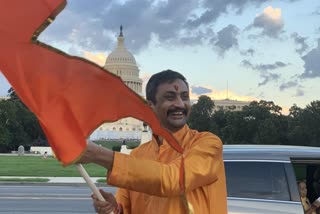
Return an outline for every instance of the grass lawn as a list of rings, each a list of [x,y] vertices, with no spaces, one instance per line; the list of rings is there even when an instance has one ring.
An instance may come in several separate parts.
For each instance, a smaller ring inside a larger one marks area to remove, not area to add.
[[[14,176],[51,177],[81,177],[81,176],[74,165],[63,167],[55,158],[49,157],[47,159],[43,159],[42,156],[0,156],[0,176]],[[105,177],[107,172],[104,168],[94,164],[85,164],[84,167],[88,173],[90,177]],[[120,150],[123,141],[106,142],[108,141],[96,141],[94,142],[109,149]],[[129,141],[125,143],[129,149],[137,147],[139,144],[139,142],[133,141]]]
[[[44,159],[40,156],[0,156],[0,176],[30,176],[35,177],[39,176],[46,177],[81,177],[81,176],[74,165],[66,166],[68,167],[63,167],[55,158],[49,157],[46,159]],[[106,173],[106,169],[97,165],[91,164],[83,165],[86,170],[91,177],[105,177]]]

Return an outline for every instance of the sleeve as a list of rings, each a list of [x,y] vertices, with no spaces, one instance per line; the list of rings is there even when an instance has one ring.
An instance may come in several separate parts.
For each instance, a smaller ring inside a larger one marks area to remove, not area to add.
[[[131,205],[130,200],[129,191],[125,189],[119,188],[116,193],[116,200],[119,205],[120,203],[121,209],[122,207],[122,212],[120,213],[127,214],[131,213]]]
[[[126,155],[119,153],[115,153],[113,167],[111,172],[108,177],[108,183],[111,185],[130,190],[163,197],[174,196],[180,195],[179,178],[179,172],[181,161],[181,156],[167,164],[151,160],[145,160],[135,157]],[[188,151],[184,154],[185,170],[185,186],[187,192],[199,187],[215,182],[219,178],[218,174],[222,171],[223,164],[222,155],[222,143],[219,138],[211,134],[208,134],[196,140]]]

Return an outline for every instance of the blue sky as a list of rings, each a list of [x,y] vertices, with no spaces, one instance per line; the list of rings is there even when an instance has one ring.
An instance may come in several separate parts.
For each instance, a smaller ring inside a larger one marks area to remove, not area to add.
[[[145,82],[154,73],[166,69],[172,69],[183,73],[187,78],[192,90],[192,99],[204,93],[214,99],[222,99],[226,98],[240,100],[264,100],[273,101],[286,110],[295,104],[303,108],[313,100],[319,100],[320,84],[320,0],[159,0],[115,0],[111,1],[91,0],[70,0],[64,10],[39,38],[39,40],[62,50],[71,55],[82,56],[103,66],[106,56],[116,47],[116,38],[119,33],[119,26],[123,24],[126,47],[134,54],[140,70],[140,76]],[[5,95],[9,85],[1,74],[0,77],[0,96]]]

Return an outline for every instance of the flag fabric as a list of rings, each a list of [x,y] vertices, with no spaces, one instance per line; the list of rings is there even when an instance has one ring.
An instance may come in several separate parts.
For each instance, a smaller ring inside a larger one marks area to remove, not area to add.
[[[153,133],[164,137],[177,152],[182,153],[182,149],[171,134],[161,126],[156,116],[143,99],[124,84],[121,79],[93,63],[77,57],[72,57],[58,50],[41,43],[36,40],[38,34],[42,32],[44,29],[65,6],[66,0],[34,0],[30,1],[20,0],[0,0],[0,70],[8,80],[20,98],[37,117],[56,156],[63,165],[68,165],[75,162],[85,150],[87,137],[100,125],[107,121],[111,122],[126,117],[134,117],[147,123],[152,128]]]

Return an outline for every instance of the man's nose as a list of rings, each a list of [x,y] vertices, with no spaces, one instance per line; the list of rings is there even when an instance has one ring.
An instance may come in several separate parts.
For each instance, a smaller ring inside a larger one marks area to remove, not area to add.
[[[179,107],[184,107],[184,103],[182,99],[180,98],[182,97],[178,97],[175,99],[174,106]]]

